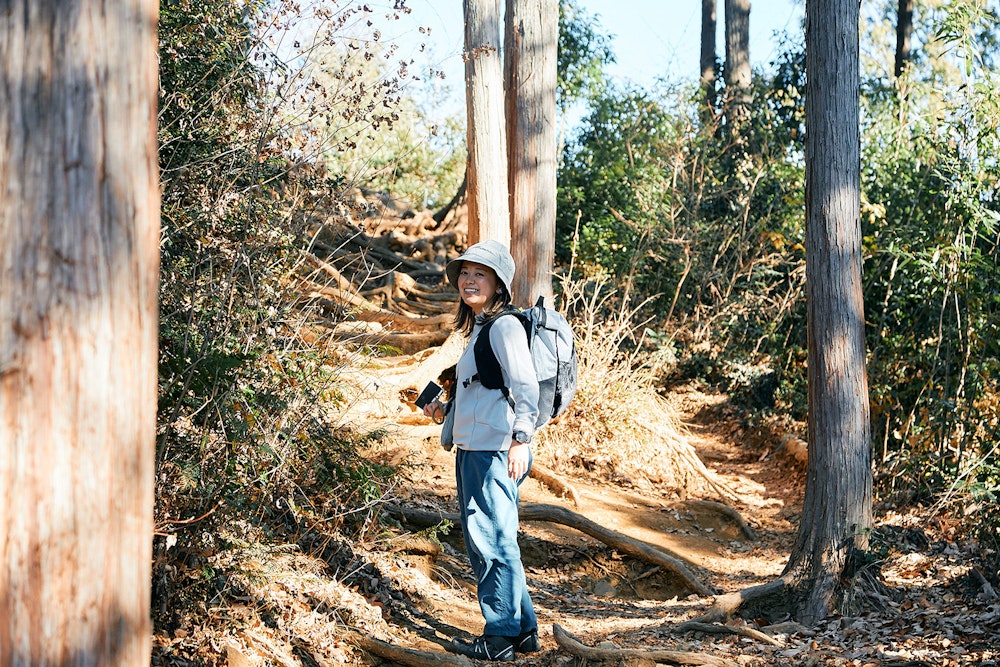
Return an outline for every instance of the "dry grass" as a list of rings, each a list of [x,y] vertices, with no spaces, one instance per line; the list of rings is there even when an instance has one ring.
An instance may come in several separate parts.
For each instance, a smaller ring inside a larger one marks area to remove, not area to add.
[[[654,371],[645,361],[640,338],[647,322],[636,322],[636,315],[644,304],[632,305],[627,297],[619,297],[603,283],[580,283],[564,282],[564,308],[574,325],[579,361],[578,391],[567,412],[544,430],[539,439],[538,451],[543,460],[556,469],[564,471],[582,468],[617,482],[630,482],[638,486],[657,485],[661,490],[674,489],[683,495],[712,489],[726,497],[732,495],[704,466],[684,436],[683,428],[668,402],[656,392]]]

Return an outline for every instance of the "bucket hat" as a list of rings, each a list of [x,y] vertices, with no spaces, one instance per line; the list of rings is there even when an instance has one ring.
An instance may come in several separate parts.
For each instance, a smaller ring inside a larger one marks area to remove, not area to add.
[[[514,260],[506,246],[496,240],[487,240],[472,245],[461,255],[447,264],[446,273],[450,282],[457,288],[459,276],[463,262],[472,262],[484,265],[494,270],[498,278],[504,285],[508,294],[512,294],[511,285],[515,270]]]

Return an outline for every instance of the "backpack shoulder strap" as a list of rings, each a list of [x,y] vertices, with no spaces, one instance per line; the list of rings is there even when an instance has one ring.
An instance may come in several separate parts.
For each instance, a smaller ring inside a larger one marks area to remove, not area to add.
[[[508,392],[504,384],[500,365],[490,341],[490,331],[494,323],[501,317],[505,315],[514,315],[518,317],[527,332],[530,327],[530,322],[517,309],[507,309],[486,322],[483,326],[474,345],[474,355],[478,372],[472,378],[473,382],[477,380],[487,389],[501,389],[506,396]]]

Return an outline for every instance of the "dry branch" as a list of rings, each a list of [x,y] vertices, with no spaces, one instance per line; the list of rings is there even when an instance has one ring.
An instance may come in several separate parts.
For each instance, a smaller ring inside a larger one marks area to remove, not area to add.
[[[549,469],[537,463],[532,464],[530,475],[558,496],[562,498],[566,498],[570,499],[574,506],[579,507],[579,497],[574,487]]]
[[[682,503],[687,506],[694,506],[706,508],[713,510],[730,518],[739,528],[742,533],[751,541],[757,541],[757,535],[736,510],[725,504],[713,501],[693,499]]]
[[[519,511],[519,519],[527,521],[544,521],[567,526],[580,531],[627,555],[645,562],[663,567],[681,579],[689,589],[703,596],[713,595],[713,591],[699,580],[688,568],[680,557],[599,525],[579,514],[558,506],[543,504],[527,503],[522,505]],[[445,519],[451,522],[457,527],[461,526],[458,514],[406,508],[387,504],[386,509],[397,518],[417,527],[425,528],[437,525]]]
[[[352,644],[371,654],[396,663],[418,667],[435,667],[441,665],[451,665],[457,667],[473,667],[476,663],[463,656],[437,652],[422,651],[402,647],[379,640],[355,631],[348,631],[347,640]]]
[[[700,632],[712,634],[729,634],[748,637],[761,642],[776,646],[784,646],[783,642],[760,631],[743,625],[734,625],[711,623],[706,623],[695,621],[688,621],[680,624],[672,628],[672,631],[680,633],[685,632]]]
[[[690,589],[703,596],[713,595],[714,591],[699,580],[688,568],[680,557],[663,549],[653,547],[643,542],[604,527],[577,513],[559,506],[543,504],[524,504],[519,511],[519,519],[533,521],[545,521],[568,526],[586,534],[629,556],[648,563],[661,566],[679,576]]]
[[[738,663],[725,659],[702,653],[661,649],[616,649],[594,648],[586,646],[559,625],[553,624],[553,635],[558,645],[566,651],[587,661],[610,661],[621,662],[627,660],[634,660],[675,665],[703,665],[711,667],[738,667]]]

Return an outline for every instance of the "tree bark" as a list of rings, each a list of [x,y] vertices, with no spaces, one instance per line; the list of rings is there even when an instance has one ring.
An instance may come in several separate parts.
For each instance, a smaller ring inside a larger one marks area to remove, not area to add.
[[[464,0],[465,38],[465,66],[467,109],[467,137],[469,156],[466,173],[469,217],[469,245],[482,240],[492,239],[509,246],[510,232],[503,80],[500,47],[500,0]]]
[[[806,216],[808,351],[808,401],[809,405],[807,485],[796,543],[783,576],[807,585],[796,616],[808,625],[829,614],[855,553],[866,551],[872,523],[869,404],[865,355],[860,214],[859,68],[859,8],[856,0],[807,0]]]
[[[901,76],[906,65],[910,60],[913,11],[913,0],[899,0],[898,4],[894,74],[897,77]]]
[[[717,78],[716,45],[717,19],[717,0],[702,0],[701,32],[700,71],[700,84],[704,95],[706,111],[714,110],[715,98],[715,89]]]
[[[7,0],[0,11],[0,259],[0,527],[0,665],[64,666],[148,665],[151,649],[150,592],[156,396],[159,191],[156,152],[156,2],[152,0]]]
[[[506,108],[511,214],[511,249],[517,268],[512,287],[514,303],[529,307],[540,295],[553,304],[552,274],[555,257],[556,179],[557,165],[556,86],[559,7],[558,0],[506,0],[505,59]]]
[[[748,118],[750,99],[751,71],[749,51],[749,26],[750,0],[725,0],[725,55],[724,78],[727,96],[727,117],[730,133],[735,134]]]

